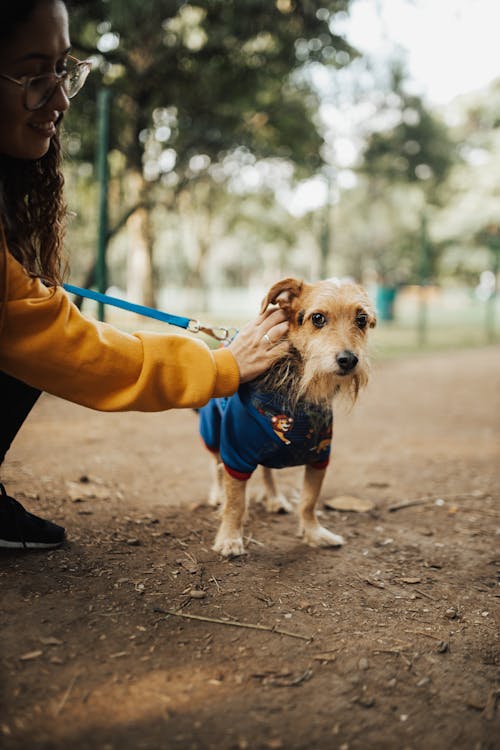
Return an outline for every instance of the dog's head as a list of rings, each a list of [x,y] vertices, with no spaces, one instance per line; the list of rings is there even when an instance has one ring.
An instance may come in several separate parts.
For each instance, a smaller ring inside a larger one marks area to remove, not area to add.
[[[369,366],[367,354],[367,330],[376,326],[376,317],[374,308],[363,288],[355,283],[327,280],[312,284],[292,278],[280,280],[272,286],[262,303],[262,313],[271,304],[278,304],[287,315],[289,323],[288,337],[293,351],[300,357],[302,364],[298,397],[304,397],[316,402],[329,401],[339,391],[348,394],[355,400],[359,391],[367,382]]]

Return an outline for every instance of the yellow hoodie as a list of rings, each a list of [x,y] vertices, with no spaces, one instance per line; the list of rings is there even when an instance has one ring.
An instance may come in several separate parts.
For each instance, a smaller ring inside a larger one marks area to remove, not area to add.
[[[0,370],[36,388],[85,406],[104,411],[159,411],[171,408],[199,407],[215,396],[228,396],[235,392],[239,383],[239,371],[233,355],[226,349],[211,350],[203,343],[187,336],[152,333],[127,334],[107,324],[96,322],[83,316],[61,287],[47,288],[37,279],[30,278],[22,266],[8,251],[4,243],[0,243]]]

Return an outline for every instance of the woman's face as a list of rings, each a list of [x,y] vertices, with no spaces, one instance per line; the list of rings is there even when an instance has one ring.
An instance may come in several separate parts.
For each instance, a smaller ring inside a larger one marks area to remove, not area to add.
[[[39,0],[30,18],[17,28],[14,36],[0,46],[0,72],[16,79],[63,71],[70,47],[67,10],[62,0]],[[23,87],[0,77],[0,153],[18,159],[35,160],[44,156],[56,131],[56,124],[62,113],[69,107],[69,101],[62,87],[57,86],[51,98],[37,111],[27,111],[23,104]]]

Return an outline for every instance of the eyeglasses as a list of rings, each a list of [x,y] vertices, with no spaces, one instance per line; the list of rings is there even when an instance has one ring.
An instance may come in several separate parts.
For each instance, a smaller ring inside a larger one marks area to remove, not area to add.
[[[8,75],[0,73],[0,77],[22,87],[24,91],[23,105],[29,111],[35,111],[43,107],[52,97],[58,86],[62,86],[66,95],[71,100],[82,88],[93,65],[90,60],[80,61],[68,55],[66,69],[61,73],[49,73],[33,77],[23,77],[20,81]]]

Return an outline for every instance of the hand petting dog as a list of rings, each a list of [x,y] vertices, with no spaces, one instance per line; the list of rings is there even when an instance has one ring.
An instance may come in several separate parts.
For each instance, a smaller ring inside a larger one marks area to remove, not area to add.
[[[280,308],[263,311],[257,318],[257,327],[252,324],[247,324],[228,347],[235,358],[240,372],[240,382],[245,383],[252,380],[260,373],[271,366],[279,359],[286,355],[289,346],[287,342],[282,340],[288,330],[287,316]]]

